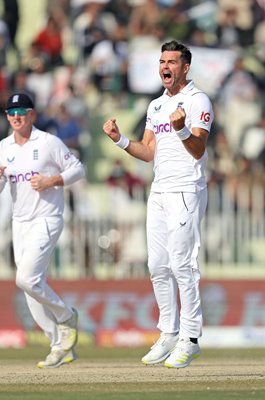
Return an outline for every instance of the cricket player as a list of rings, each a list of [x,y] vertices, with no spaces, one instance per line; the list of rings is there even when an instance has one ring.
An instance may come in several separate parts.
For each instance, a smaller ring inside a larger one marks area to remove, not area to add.
[[[201,353],[198,341],[202,333],[202,315],[199,288],[200,273],[197,258],[200,245],[200,224],[206,208],[207,200],[207,188],[205,176],[205,167],[207,159],[206,145],[213,118],[212,106],[208,96],[196,87],[193,81],[187,79],[192,57],[190,50],[181,43],[174,40],[162,45],[159,72],[165,91],[160,97],[151,101],[147,111],[146,125],[142,141],[132,141],[120,133],[114,117],[104,123],[103,130],[113,141],[118,146],[134,157],[147,162],[154,161],[154,176],[147,206],[147,229],[148,265],[154,292],[159,310],[158,327],[161,333],[159,339],[142,359],[143,364],[156,364],[165,360],[165,366],[171,368],[182,368],[188,366],[192,360],[198,357]],[[177,301],[177,290],[180,298],[180,308]],[[147,76],[149,71],[143,71]]]
[[[34,319],[50,340],[51,350],[45,360],[38,363],[38,368],[54,368],[77,359],[74,349],[78,336],[77,321],[77,311],[65,304],[47,283],[46,276],[51,257],[63,228],[64,190],[63,186],[72,184],[85,176],[84,166],[80,163],[59,138],[46,132],[38,130],[33,124],[35,114],[33,100],[25,93],[14,93],[7,101],[6,116],[12,129],[12,134],[0,142],[0,192],[8,182],[13,203],[12,221],[13,243],[15,260],[17,268],[16,277],[16,285],[24,291],[29,308]]]

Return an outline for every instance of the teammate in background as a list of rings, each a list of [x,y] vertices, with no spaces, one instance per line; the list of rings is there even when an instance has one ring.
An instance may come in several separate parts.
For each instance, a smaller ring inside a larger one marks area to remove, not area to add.
[[[8,99],[6,113],[10,125],[13,131],[11,135],[0,142],[0,192],[8,181],[12,198],[13,208],[12,226],[14,255],[17,268],[16,277],[16,285],[24,291],[31,314],[38,325],[43,329],[51,344],[51,351],[44,361],[38,363],[38,368],[58,367],[63,364],[71,362],[76,359],[74,348],[77,342],[78,334],[77,321],[78,317],[75,309],[68,307],[46,282],[47,271],[51,257],[63,228],[64,191],[63,186],[71,184],[84,177],[85,173],[81,163],[57,137],[35,128],[33,122],[35,117],[34,104],[30,97],[24,93],[15,93]]]
[[[196,88],[192,80],[187,80],[192,56],[188,48],[174,40],[162,45],[159,72],[165,90],[162,96],[152,101],[148,107],[145,131],[142,141],[131,141],[121,134],[114,118],[104,122],[103,130],[117,145],[131,155],[146,162],[154,161],[154,179],[152,183],[147,208],[147,227],[148,265],[154,292],[160,313],[158,327],[161,332],[160,337],[148,353],[141,359],[145,365],[160,363],[165,360],[165,366],[172,368],[182,368],[188,366],[190,362],[201,354],[198,340],[202,333],[202,315],[199,288],[200,273],[197,258],[200,245],[200,222],[205,212],[207,201],[207,187],[204,170],[207,159],[206,143],[213,119],[212,105],[206,94]],[[180,298],[180,310],[178,309],[177,290]]]

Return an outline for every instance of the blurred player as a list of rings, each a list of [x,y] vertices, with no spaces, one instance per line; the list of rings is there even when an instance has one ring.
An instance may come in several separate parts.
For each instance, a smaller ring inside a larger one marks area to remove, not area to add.
[[[17,268],[16,279],[16,284],[24,291],[30,311],[35,321],[43,330],[50,340],[51,346],[51,351],[44,361],[38,363],[38,368],[55,367],[73,361],[76,357],[74,350],[78,337],[77,324],[77,311],[67,306],[62,300],[51,288],[46,281],[47,269],[58,239],[63,229],[64,185],[69,185],[84,177],[84,168],[80,161],[74,157],[61,140],[50,134],[35,128],[33,124],[35,116],[34,105],[30,97],[24,93],[15,93],[9,99],[7,103],[6,115],[12,129],[12,134],[0,142],[0,192],[8,181],[12,198],[13,208],[12,224],[14,255]]]
[[[162,96],[152,101],[148,107],[145,131],[142,141],[131,141],[121,134],[114,118],[105,122],[103,129],[116,145],[127,151],[130,155],[147,162],[154,161],[154,177],[148,202],[147,217],[148,265],[155,295],[160,313],[158,327],[161,332],[160,337],[148,353],[141,359],[144,364],[155,364],[165,360],[166,367],[179,368],[186,367],[192,360],[200,355],[198,340],[202,333],[202,316],[199,289],[200,274],[197,259],[200,243],[200,224],[206,208],[207,200],[207,189],[204,169],[207,158],[206,144],[213,117],[212,105],[207,95],[195,87],[193,81],[187,79],[192,56],[188,48],[174,40],[162,45],[159,72],[165,90]],[[180,311],[177,302],[177,288],[180,296]],[[149,71],[143,71],[147,76]]]

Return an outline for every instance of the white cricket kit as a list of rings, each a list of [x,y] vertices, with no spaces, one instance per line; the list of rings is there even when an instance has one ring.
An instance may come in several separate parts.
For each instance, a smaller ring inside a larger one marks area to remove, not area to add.
[[[46,176],[62,175],[65,185],[69,185],[84,176],[84,170],[82,165],[64,144],[64,143],[55,136],[37,129],[33,128],[30,139],[22,146],[16,144],[13,134],[4,139],[0,143],[0,165],[6,166],[5,172],[0,184],[0,190],[2,190],[5,183],[8,181],[13,202],[13,219],[20,221],[29,221],[38,217],[57,216],[63,214],[64,204],[64,191],[63,187],[52,187],[40,193],[32,189],[30,181],[31,177],[38,174]]]
[[[207,150],[200,160],[194,159],[187,151],[171,125],[169,115],[181,106],[185,110],[186,116],[185,125],[191,132],[191,128],[198,127],[206,129],[209,133],[213,119],[212,105],[207,95],[195,87],[192,80],[177,95],[170,97],[164,91],[164,94],[150,103],[147,113],[146,129],[152,130],[156,138],[156,148],[154,160],[154,169],[155,177],[150,191],[159,192],[165,192],[188,191],[195,192],[206,187],[204,170],[207,159]]]
[[[158,327],[162,332],[167,333],[179,332],[180,336],[198,338],[201,334],[202,318],[201,314],[199,288],[199,270],[197,260],[200,243],[200,222],[205,212],[207,201],[207,188],[205,176],[205,167],[207,159],[207,150],[198,161],[187,151],[170,123],[170,114],[180,107],[184,108],[186,115],[185,125],[190,131],[197,126],[209,132],[213,119],[213,112],[211,103],[207,95],[195,87],[193,81],[189,82],[177,95],[170,97],[165,91],[163,95],[151,102],[147,112],[146,129],[153,131],[156,139],[156,146],[154,158],[154,177],[148,202],[147,221],[148,264],[156,298],[160,312]],[[176,300],[178,287],[181,304],[181,314],[179,320]]]
[[[46,282],[47,271],[51,257],[63,227],[64,191],[63,187],[53,187],[41,192],[34,190],[31,186],[30,180],[32,176],[39,174],[45,176],[62,175],[65,185],[71,184],[85,176],[83,165],[69,150],[62,141],[53,135],[39,130],[33,127],[30,138],[24,145],[18,145],[13,134],[4,139],[0,143],[0,166],[6,166],[4,175],[0,180],[0,192],[8,181],[10,188],[13,206],[13,239],[15,260],[17,266],[16,283],[25,293],[28,305],[34,319],[50,339],[52,350],[61,348],[59,331],[57,325],[69,319],[72,314],[71,310]]]

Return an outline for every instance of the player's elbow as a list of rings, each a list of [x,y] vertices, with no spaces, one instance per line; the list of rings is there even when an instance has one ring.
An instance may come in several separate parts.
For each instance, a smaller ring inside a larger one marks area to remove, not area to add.
[[[200,160],[203,156],[206,150],[206,148],[204,144],[200,146],[198,146],[194,149],[193,150],[192,155],[196,160]]]
[[[196,160],[200,160],[203,156],[204,154],[204,150],[203,152],[199,152],[195,154],[193,154],[193,156]]]

